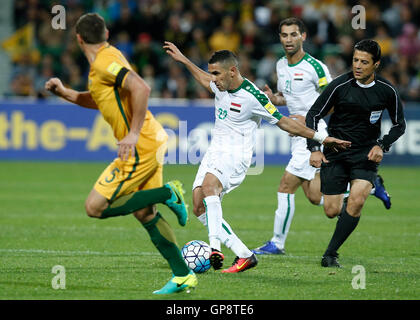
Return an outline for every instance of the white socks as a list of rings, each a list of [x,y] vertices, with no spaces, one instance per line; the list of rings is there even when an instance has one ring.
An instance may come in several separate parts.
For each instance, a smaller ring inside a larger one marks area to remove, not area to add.
[[[284,249],[284,247],[288,232],[290,228],[291,222],[293,218],[295,207],[294,194],[281,193],[277,193],[278,197],[278,207],[275,213],[273,238],[271,239],[276,245],[280,249]]]
[[[209,242],[210,247],[214,249],[221,250],[221,246],[220,242],[219,237],[221,233],[222,225],[222,209],[220,199],[218,196],[209,196],[204,198],[204,203],[206,208],[207,216],[207,222]]]
[[[210,247],[216,249],[220,251],[220,242],[223,242],[225,246],[232,250],[239,258],[245,258],[250,257],[252,253],[245,245],[236,235],[232,230],[230,226],[222,217],[222,213],[220,199],[216,196],[211,196],[204,199],[206,207],[206,213],[204,213],[198,217],[199,220],[203,225],[208,227]],[[220,209],[220,219],[216,221],[215,217],[218,213],[219,207]],[[219,226],[216,226],[217,221],[220,221]],[[218,198],[217,202],[214,198]],[[217,232],[217,236],[213,235]]]

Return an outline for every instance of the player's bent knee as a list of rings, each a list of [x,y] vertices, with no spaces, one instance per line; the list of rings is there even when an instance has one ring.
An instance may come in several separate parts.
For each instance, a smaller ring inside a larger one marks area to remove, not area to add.
[[[362,196],[350,196],[348,200],[347,207],[353,207],[361,209],[364,206],[365,200],[366,199]]]
[[[211,195],[214,190],[214,187],[208,184],[203,184],[201,188],[202,188],[202,191],[205,197],[209,195]]]
[[[278,192],[281,193],[293,194],[294,192],[294,190],[286,185],[282,185],[284,186],[280,186],[278,189]]]
[[[88,216],[94,218],[100,218],[102,213],[102,211],[97,208],[90,203],[91,202],[86,201],[85,204],[85,210]]]
[[[316,197],[308,196],[308,199],[311,204],[315,205],[319,205],[321,200],[321,198],[320,197]]]
[[[95,218],[99,218],[102,216],[102,212],[109,206],[108,200],[94,189],[93,189],[85,201],[85,210],[88,216],[91,217]]]
[[[202,204],[193,203],[193,212],[197,217],[203,214],[204,212],[205,214],[205,208],[203,204],[201,203]]]
[[[340,213],[341,209],[339,209],[332,207],[324,207],[324,211],[327,217],[331,219],[334,218]]]
[[[354,211],[354,212],[350,210],[347,210],[348,215],[353,216],[351,217],[357,218],[361,216],[361,211]]]
[[[325,213],[328,218],[331,219],[335,218],[338,214],[334,213],[326,213],[328,212]]]
[[[279,186],[278,191],[280,193],[286,193],[291,194],[295,193],[295,188],[289,183],[284,179],[282,179]]]
[[[193,191],[193,196],[192,200],[193,204],[193,213],[198,217],[204,213],[205,213],[205,209],[203,201],[204,195],[201,186],[200,187],[196,187]]]
[[[360,216],[360,213],[364,205],[364,203],[363,199],[361,199],[354,201],[355,200],[351,201],[349,200],[347,207],[347,211],[351,216],[356,217]]]
[[[216,186],[210,183],[206,183],[202,185],[202,191],[205,197],[209,196],[216,195],[218,194]]]

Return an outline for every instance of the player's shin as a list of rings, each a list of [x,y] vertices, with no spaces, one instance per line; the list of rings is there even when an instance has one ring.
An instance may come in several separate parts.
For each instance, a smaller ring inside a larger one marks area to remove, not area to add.
[[[158,203],[163,203],[171,197],[171,193],[169,189],[165,187],[160,187],[162,188],[158,188],[147,190],[143,190],[119,197],[114,201],[102,212],[101,219],[129,214],[152,205]]]
[[[222,227],[220,235],[220,240],[225,246],[233,251],[238,257],[242,258],[246,258],[252,255],[252,253],[235,234],[229,224],[222,218]],[[197,217],[201,223],[205,226],[207,226],[207,222],[206,213],[204,213],[198,217]]]
[[[274,234],[272,240],[276,245],[280,249],[284,249],[285,243],[290,226],[294,215],[295,207],[294,194],[280,193],[279,191],[278,196],[278,207],[275,213],[274,226]]]
[[[224,243],[224,245],[230,249],[240,258],[246,258],[251,257],[252,253],[247,247],[236,235],[233,231],[228,223],[224,220],[222,222],[222,229],[221,236],[220,240]]]
[[[218,196],[209,196],[203,199],[206,210],[207,223],[209,240],[209,244],[212,249],[221,250],[220,239],[221,228],[222,222],[222,209],[220,199]]]
[[[167,260],[172,271],[175,276],[186,276],[190,271],[184,260],[180,251],[177,245],[175,236],[173,231],[169,224],[162,217],[158,211],[156,215],[152,220],[148,222],[143,224],[144,227],[148,232],[152,242],[164,258]]]

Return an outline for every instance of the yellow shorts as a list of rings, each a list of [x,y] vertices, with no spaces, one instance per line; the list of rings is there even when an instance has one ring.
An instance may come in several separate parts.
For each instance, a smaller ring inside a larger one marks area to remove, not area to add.
[[[140,157],[140,161],[138,163],[134,157],[130,157],[127,161],[123,162],[120,158],[116,158],[103,172],[94,185],[95,190],[106,198],[111,201],[121,196],[140,190],[144,190],[161,187],[163,184],[163,161],[157,161],[156,154],[154,154],[147,157]]]

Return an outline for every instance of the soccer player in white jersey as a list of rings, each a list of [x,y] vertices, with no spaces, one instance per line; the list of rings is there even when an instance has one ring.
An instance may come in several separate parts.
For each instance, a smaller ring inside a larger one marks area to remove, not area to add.
[[[235,253],[236,257],[231,267],[223,270],[222,273],[234,273],[244,271],[257,265],[257,258],[234,233],[228,223],[223,219],[221,201],[221,197],[241,184],[251,163],[252,155],[255,146],[257,129],[263,119],[292,134],[306,137],[317,141],[321,140],[324,145],[332,145],[343,149],[351,146],[348,142],[330,137],[324,132],[316,132],[296,121],[281,115],[265,94],[251,82],[240,74],[236,57],[231,51],[223,50],[215,52],[210,59],[207,72],[198,67],[182,54],[178,48],[172,42],[165,42],[164,49],[175,60],[183,63],[201,85],[211,92],[215,94],[215,125],[212,133],[212,141],[201,163],[193,185],[193,197],[194,213],[203,224],[207,226],[210,245],[212,249],[210,260],[214,269],[221,269],[224,257],[221,251],[221,242]]]
[[[311,56],[303,50],[303,43],[306,38],[305,25],[300,19],[293,17],[280,21],[279,30],[280,41],[285,51],[285,56],[277,62],[276,69],[278,79],[277,86],[278,92],[274,94],[266,84],[264,91],[270,99],[274,105],[287,105],[291,117],[304,123],[306,114],[318,97],[320,93],[332,80],[329,71],[325,64]],[[311,166],[309,160],[311,153],[307,148],[306,139],[299,136],[291,136],[291,150],[292,156],[281,179],[277,194],[278,206],[275,213],[273,237],[262,246],[251,251],[257,254],[285,254],[285,243],[295,210],[295,192],[301,186],[305,195],[312,204],[323,205],[323,198],[320,188],[320,180],[319,169]],[[326,122],[322,119],[318,125],[318,130],[326,134]],[[386,193],[384,197],[389,197],[382,185],[378,190]],[[378,181],[378,185],[382,183]]]

